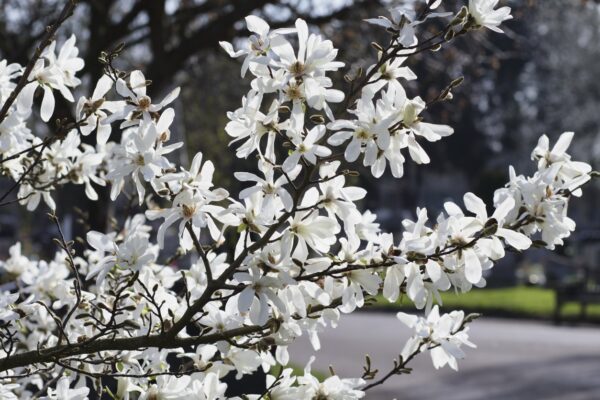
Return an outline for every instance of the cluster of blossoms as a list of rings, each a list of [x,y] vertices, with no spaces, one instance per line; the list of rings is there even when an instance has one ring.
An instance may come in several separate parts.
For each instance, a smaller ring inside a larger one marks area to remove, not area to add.
[[[256,172],[236,172],[235,178],[248,185],[234,200],[226,190],[213,187],[214,165],[197,153],[188,170],[169,161],[167,155],[182,145],[170,142],[174,110],[167,107],[178,97],[178,88],[156,104],[147,94],[147,82],[140,70],[127,74],[111,69],[98,82],[92,96],[78,100],[75,123],[64,125],[64,137],[37,139],[26,126],[37,86],[43,87],[41,118],[47,121],[52,114],[54,89],[72,101],[68,88],[79,84],[73,73],[82,68],[73,39],[66,42],[57,57],[49,46],[16,101],[0,122],[1,172],[18,182],[20,202],[33,210],[42,199],[54,210],[51,192],[67,182],[85,184],[87,197],[97,199],[92,183],[110,186],[113,201],[131,186],[143,213],[131,216],[115,232],[87,232],[88,250],[78,256],[61,233],[59,252],[51,263],[22,256],[20,244],[12,246],[9,259],[0,263],[0,397],[8,398],[86,399],[92,389],[119,399],[230,399],[227,382],[263,369],[267,374],[265,393],[244,395],[250,399],[352,399],[364,397],[376,374],[343,379],[335,375],[321,381],[311,373],[311,360],[300,377],[292,373],[288,346],[303,334],[319,349],[319,331],[336,326],[341,316],[365,305],[365,297],[382,293],[391,302],[405,294],[426,316],[397,315],[414,333],[394,365],[398,374],[415,355],[429,350],[435,367],[456,367],[464,346],[474,346],[468,339],[468,319],[462,312],[438,313],[439,292],[454,289],[463,292],[486,285],[483,272],[504,256],[506,247],[524,251],[535,243],[552,249],[571,233],[576,225],[567,215],[568,202],[591,177],[590,165],[572,160],[566,151],[574,134],[565,132],[551,149],[545,135],[531,155],[539,168],[531,178],[516,174],[511,167],[508,184],[496,191],[491,209],[473,193],[464,195],[464,208],[449,201],[433,224],[428,226],[428,211],[418,208],[416,221],[405,220],[400,240],[380,230],[375,215],[356,206],[366,195],[365,189],[347,185],[348,169],[360,156],[376,178],[382,175],[388,163],[393,176],[402,177],[406,151],[417,164],[430,162],[419,140],[436,141],[453,133],[449,126],[424,122],[421,114],[429,105],[419,97],[408,98],[402,83],[417,77],[403,62],[412,55],[429,47],[419,47],[415,29],[428,18],[453,16],[438,42],[483,26],[494,29],[510,15],[506,9],[494,10],[495,0],[473,0],[456,14],[432,12],[442,1],[429,1],[423,14],[395,8],[391,17],[369,21],[387,28],[392,40],[348,94],[334,88],[329,74],[343,68],[332,42],[310,31],[300,18],[294,28],[273,30],[258,16],[245,19],[252,34],[241,51],[228,42],[220,44],[233,57],[244,57],[242,75],[252,74],[251,88],[239,109],[229,113],[228,131],[239,158],[257,157]],[[4,62],[0,64],[0,97],[5,102],[22,68]],[[178,254],[167,254],[166,241],[179,243]],[[81,136],[96,135],[96,146],[81,144]],[[336,105],[346,101],[350,108],[335,115]],[[193,255],[189,264],[177,261],[185,252]],[[147,220],[161,221],[156,233]],[[117,126],[119,141],[110,140]]]
[[[85,185],[87,195],[90,199],[97,200],[97,194],[91,183],[105,185],[104,181],[99,175],[99,170],[104,158],[102,152],[92,146],[83,144],[79,132],[63,126],[55,137],[40,138],[33,133],[26,123],[31,119],[34,96],[38,93],[42,94],[40,116],[43,121],[49,121],[54,111],[55,105],[54,92],[59,91],[66,101],[74,102],[71,90],[79,85],[80,81],[75,74],[85,66],[83,60],[78,57],[78,50],[75,46],[76,36],[71,36],[62,46],[57,56],[55,49],[56,42],[45,48],[27,78],[27,82],[14,103],[0,122],[0,153],[2,157],[0,168],[2,175],[9,177],[18,183],[18,198],[21,204],[26,205],[28,210],[35,210],[42,199],[51,209],[55,209],[56,205],[51,193],[54,189],[67,183]],[[5,60],[0,63],[0,104],[4,105],[17,85],[13,82],[23,74],[23,68],[17,64],[8,64]]]

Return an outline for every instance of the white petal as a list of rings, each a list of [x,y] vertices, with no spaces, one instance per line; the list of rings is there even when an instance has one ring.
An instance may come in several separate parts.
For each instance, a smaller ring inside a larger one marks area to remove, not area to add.
[[[518,250],[526,250],[531,246],[532,242],[530,238],[523,234],[512,230],[503,228],[499,228],[496,233],[497,236],[504,238],[507,243],[511,246]]]
[[[247,312],[250,308],[253,302],[255,293],[253,289],[250,287],[246,287],[240,294],[238,300],[238,308],[240,312]]]
[[[37,82],[30,82],[24,87],[19,96],[17,100],[17,106],[19,113],[24,114],[29,113],[32,107],[34,94],[38,86],[39,86]]]
[[[270,29],[269,25],[261,18],[253,15],[250,15],[245,18],[248,30],[257,33],[261,36],[267,36]]]
[[[43,86],[44,94],[41,106],[40,112],[42,120],[46,122],[49,121],[54,111],[55,104],[55,100],[52,91],[48,86]]]
[[[564,132],[559,138],[555,145],[554,146],[551,152],[554,155],[561,155],[565,153],[568,148],[569,147],[574,135],[574,132]]]
[[[169,108],[165,110],[164,110],[161,115],[157,123],[156,127],[157,131],[159,134],[164,132],[167,131],[173,121],[175,116],[175,112],[173,108]]]
[[[478,257],[473,249],[464,249],[463,252],[465,264],[465,275],[467,279],[470,283],[475,284],[479,282],[482,277],[482,270],[481,263]]]
[[[113,82],[111,78],[106,75],[103,75],[98,81],[96,85],[96,87],[93,93],[92,98],[93,100],[97,100],[103,98],[108,91],[112,88]]]
[[[470,192],[465,194],[463,198],[466,209],[470,211],[475,214],[478,218],[482,220],[487,219],[487,213],[486,206],[482,199]]]

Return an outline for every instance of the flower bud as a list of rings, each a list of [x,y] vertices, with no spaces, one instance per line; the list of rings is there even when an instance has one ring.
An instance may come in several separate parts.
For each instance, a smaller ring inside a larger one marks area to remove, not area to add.
[[[493,235],[497,232],[498,228],[498,223],[496,219],[494,218],[490,218],[485,224],[482,233],[484,237]]]
[[[378,51],[382,52],[384,51],[383,47],[379,44],[375,42],[371,42],[371,46],[377,50]]]
[[[325,123],[325,119],[322,115],[318,114],[314,114],[316,115],[311,115],[310,118],[311,121],[316,124],[323,124]]]

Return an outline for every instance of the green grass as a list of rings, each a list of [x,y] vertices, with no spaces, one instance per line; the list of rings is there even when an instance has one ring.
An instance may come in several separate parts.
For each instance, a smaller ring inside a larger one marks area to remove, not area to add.
[[[555,294],[553,290],[549,289],[529,287],[513,287],[497,289],[475,289],[465,294],[441,293],[443,304],[441,308],[445,310],[464,309],[470,312],[479,312],[490,315],[507,315],[548,319],[553,318],[555,303]],[[396,303],[390,303],[382,297],[377,297],[374,305],[381,308],[400,309],[414,309],[408,298],[404,298]],[[578,303],[568,303],[562,307],[562,317],[568,318],[577,318],[581,309]],[[600,320],[600,305],[588,305],[587,315],[589,319]]]

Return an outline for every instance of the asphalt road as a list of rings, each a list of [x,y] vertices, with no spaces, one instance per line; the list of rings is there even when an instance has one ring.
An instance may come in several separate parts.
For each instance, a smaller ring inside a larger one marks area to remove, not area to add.
[[[459,371],[455,372],[447,367],[437,371],[433,368],[429,354],[421,354],[411,364],[413,371],[411,375],[394,376],[383,385],[369,391],[366,398],[378,400],[390,399],[407,400],[439,399],[448,400],[500,400],[515,399],[532,400],[536,399],[553,400],[600,400],[600,327],[563,326],[559,327],[541,322],[482,318],[471,324],[470,339],[477,345],[477,349],[466,348],[467,358],[459,362]],[[408,329],[396,319],[394,314],[376,313],[356,313],[343,317],[337,329],[324,331],[320,336],[322,345],[313,368],[326,372],[330,363],[338,375],[350,377],[361,376],[364,354],[370,354],[375,367],[387,372],[391,367],[393,357],[399,353],[409,333]],[[315,353],[305,336],[291,347],[291,358],[294,363],[302,365]]]

